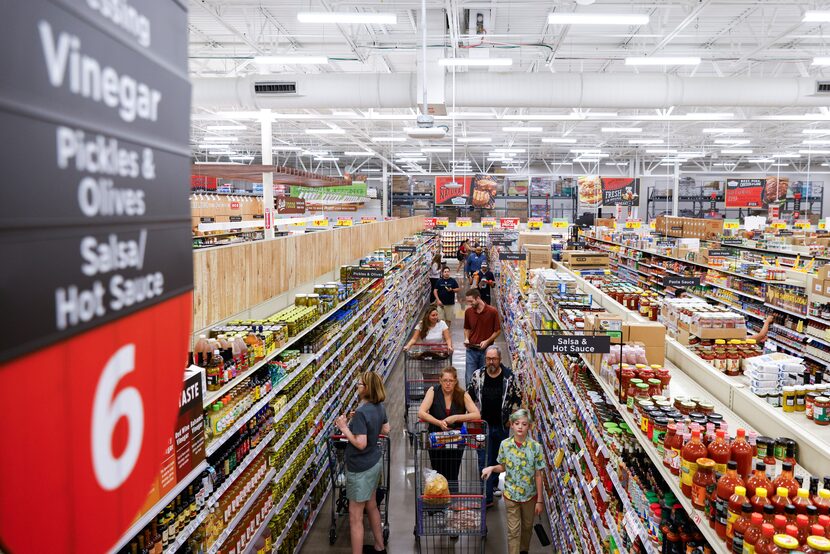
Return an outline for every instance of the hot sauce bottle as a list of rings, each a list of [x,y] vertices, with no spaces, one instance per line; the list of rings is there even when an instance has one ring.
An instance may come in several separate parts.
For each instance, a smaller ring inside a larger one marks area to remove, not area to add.
[[[797,496],[797,492],[799,488],[798,482],[794,478],[794,469],[792,464],[788,462],[784,462],[782,465],[782,470],[780,475],[771,483],[776,491],[780,487],[786,488],[788,498],[794,498]]]
[[[731,452],[730,446],[725,439],[725,432],[722,430],[717,430],[715,440],[710,443],[707,448],[708,458],[714,460],[715,464],[715,473],[719,479],[726,471],[726,463],[730,460]]]
[[[810,493],[807,489],[799,488],[796,496],[791,502],[796,506],[797,514],[802,514],[806,515],[807,511],[807,507],[811,505],[810,497]]]
[[[727,540],[727,546],[731,548],[730,544],[734,536],[733,528],[741,513],[743,504],[749,502],[746,496],[746,489],[742,486],[736,486],[734,490],[734,494],[730,496],[727,506],[728,515],[726,532]]]
[[[785,506],[789,504],[788,493],[787,489],[784,487],[778,487],[775,494],[772,498],[771,501],[774,506],[776,510],[776,514],[784,514],[784,510]]]
[[[736,439],[732,442],[731,449],[731,460],[736,461],[738,465],[737,470],[738,474],[744,479],[748,477],[752,468],[753,449],[745,437],[745,430],[739,427],[736,432]]]
[[[757,487],[755,493],[755,494],[750,501],[752,503],[754,512],[764,514],[764,505],[771,504],[767,496],[767,489],[761,487]]]
[[[691,493],[694,475],[697,470],[697,459],[706,457],[707,451],[706,446],[702,443],[699,430],[694,430],[690,440],[681,450],[681,490],[687,498],[691,498]]]
[[[751,524],[750,519],[752,515],[752,506],[748,501],[741,505],[741,514],[734,524],[732,528],[733,537],[731,543],[728,547],[733,554],[740,554],[743,552],[745,539],[746,534]]]
[[[744,487],[744,482],[737,473],[737,466],[735,462],[731,460],[727,465],[727,471],[718,482],[717,487],[715,530],[719,537],[726,540],[727,534],[727,527],[729,516],[729,500],[735,492],[736,487]]]
[[[766,465],[762,462],[757,462],[753,473],[746,481],[747,497],[752,498],[755,494],[756,489],[760,487],[765,489],[768,491],[772,490],[772,484],[766,476]]]
[[[763,516],[759,513],[752,513],[750,519],[750,525],[744,535],[743,548],[741,553],[737,553],[733,548],[733,554],[755,554],[755,547],[761,536],[761,526],[763,523]]]

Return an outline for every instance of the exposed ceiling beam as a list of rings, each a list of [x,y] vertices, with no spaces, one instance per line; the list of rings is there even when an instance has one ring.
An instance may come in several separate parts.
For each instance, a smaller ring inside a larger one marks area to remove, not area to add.
[[[254,51],[262,55],[264,52],[261,48],[241,32],[227,22],[211,4],[205,0],[195,0],[195,4],[200,7],[217,21],[222,26],[241,40]]]
[[[360,53],[353,39],[348,34],[341,24],[336,24],[336,26],[343,38],[359,61],[365,63],[366,59],[365,56]],[[321,4],[326,11],[330,12],[334,12],[333,8],[328,0],[320,0]]]
[[[286,39],[291,45],[295,49],[301,48],[301,45],[271,13],[266,7],[259,7],[260,12],[265,18],[272,25],[281,33],[282,38]]]
[[[713,3],[713,0],[704,0],[696,5],[694,9],[669,33],[652,49],[649,55],[653,55],[667,45],[690,24],[698,18],[703,10]]]

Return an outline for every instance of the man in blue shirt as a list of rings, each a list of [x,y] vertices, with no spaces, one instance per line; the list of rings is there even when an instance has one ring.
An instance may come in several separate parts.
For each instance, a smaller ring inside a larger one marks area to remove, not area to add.
[[[465,272],[468,279],[468,283],[472,283],[473,274],[477,272],[481,269],[481,265],[487,258],[485,254],[484,254],[480,245],[476,245],[475,250],[468,255],[465,267]]]

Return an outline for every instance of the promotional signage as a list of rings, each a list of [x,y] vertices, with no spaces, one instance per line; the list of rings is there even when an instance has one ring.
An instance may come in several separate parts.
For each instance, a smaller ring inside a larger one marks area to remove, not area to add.
[[[437,217],[436,220],[436,226],[441,226],[445,228],[449,225],[449,218],[447,217]]]
[[[499,252],[499,260],[506,261],[522,261],[526,260],[526,253],[522,252],[523,253],[505,252]]]
[[[437,218],[431,217],[433,218],[425,217],[424,220],[424,225],[425,229],[432,229],[436,226],[437,220]]]
[[[729,250],[721,249],[711,249],[707,251],[709,257],[728,257],[733,254]]]
[[[579,203],[590,207],[609,206],[633,206],[639,204],[639,198],[640,182],[638,178],[622,178],[602,177],[595,175],[577,177]]]
[[[360,223],[362,224],[366,224],[373,223],[377,222],[377,218],[374,216],[362,216],[361,219]]]
[[[610,353],[611,343],[611,337],[606,335],[585,336],[579,335],[545,335],[541,334],[537,336],[537,343],[536,348],[539,353],[588,354],[601,354]]]
[[[625,224],[625,228],[628,229],[640,229],[642,225],[642,224],[641,220],[637,219],[627,219]]]
[[[541,218],[537,218],[533,217],[534,218],[529,218],[527,224],[527,228],[531,230],[538,230],[542,229],[543,224],[543,220]]]
[[[304,214],[306,211],[306,202],[303,198],[288,196],[275,198],[276,210],[278,214]]]
[[[723,229],[726,230],[735,230],[739,229],[740,225],[739,220],[735,219],[726,219],[723,223]]]
[[[769,218],[774,219],[776,219],[780,217],[780,205],[769,205],[768,208],[768,214]]]
[[[495,205],[495,199],[500,186],[494,177],[486,175],[477,175],[473,176],[436,176],[435,181],[435,205],[470,206],[481,209],[493,209]]]
[[[520,218],[500,218],[500,227],[503,229],[516,229],[520,222]]]
[[[471,218],[467,217],[458,217],[455,222],[456,226],[460,228],[467,227],[471,227],[472,223],[472,222]]]
[[[481,223],[483,227],[495,227],[496,223],[496,219],[491,217],[482,217],[481,219]]]
[[[655,245],[659,248],[671,248],[675,247],[675,242],[673,241],[657,241]]]
[[[127,528],[145,509],[175,427],[192,318],[192,252],[188,179],[190,175],[190,87],[187,70],[187,15],[184,2],[175,1],[102,3],[78,0],[6,2],[7,25],[0,39],[5,54],[0,65],[6,77],[0,89],[0,124],[14,140],[5,140],[0,159],[10,179],[21,185],[7,187],[0,211],[0,254],[8,261],[2,280],[4,316],[11,322],[0,336],[0,388],[7,397],[0,432],[9,445],[19,445],[14,454],[0,457],[0,542],[9,552],[104,552],[113,548]],[[33,532],[33,524],[49,521],[49,533]],[[207,178],[190,183],[203,189],[216,184]]]
[[[698,277],[691,278],[674,276],[664,276],[663,281],[663,287],[696,287],[700,286],[700,278]]]
[[[312,221],[312,227],[317,227],[321,228],[328,227],[329,222],[327,218],[322,218],[320,219],[316,219]]]
[[[818,225],[818,229],[821,230],[826,230],[826,221],[827,220],[823,219],[819,221]]]
[[[808,221],[797,221],[794,223],[794,227],[800,229],[809,230],[811,227],[811,223]]]
[[[759,208],[763,206],[762,196],[765,183],[764,179],[730,179],[726,182],[725,205],[728,208]]]
[[[341,227],[349,227],[353,225],[353,218],[349,217],[348,217],[339,216],[336,221],[336,226]]]
[[[297,185],[290,185],[288,194],[292,197],[305,197],[307,194],[309,198],[317,198],[321,195],[344,197],[367,197],[367,187],[366,183],[354,183],[350,185],[325,186],[315,187],[309,187]]]
[[[416,251],[416,247],[414,246],[395,245],[394,248],[394,252],[399,253],[413,253]]]
[[[777,236],[791,236],[793,235],[793,231],[784,229],[781,229],[777,234]]]
[[[362,268],[358,269],[351,270],[350,276],[352,279],[371,278],[371,279],[382,278],[384,277],[384,272],[382,269],[368,268]]]
[[[739,247],[743,245],[743,240],[738,238],[736,239],[723,238],[721,242],[723,246],[735,246]]]
[[[552,222],[552,227],[555,229],[566,229],[570,226],[568,220],[564,219],[554,219]]]
[[[776,220],[771,223],[771,227],[775,229],[786,229],[787,225],[785,221],[781,220]]]

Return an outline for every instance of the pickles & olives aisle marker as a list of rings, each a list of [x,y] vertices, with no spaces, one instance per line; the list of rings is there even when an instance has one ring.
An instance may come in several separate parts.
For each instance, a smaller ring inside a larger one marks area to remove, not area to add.
[[[129,22],[94,2],[75,0],[36,0],[3,3],[8,24],[0,37],[4,52],[0,66],[5,78],[0,86],[0,124],[13,139],[4,144],[0,158],[10,180],[20,184],[6,189],[0,212],[0,255],[7,261],[2,280],[4,315],[16,324],[5,329],[0,340],[0,390],[4,390],[7,415],[0,423],[0,433],[16,454],[0,456],[0,543],[14,553],[55,551],[93,553],[108,551],[135,518],[157,476],[177,419],[191,320],[192,274],[188,192],[190,88],[187,72],[187,14],[185,1],[129,2]],[[48,521],[49,532],[33,532]]]

